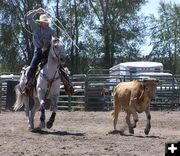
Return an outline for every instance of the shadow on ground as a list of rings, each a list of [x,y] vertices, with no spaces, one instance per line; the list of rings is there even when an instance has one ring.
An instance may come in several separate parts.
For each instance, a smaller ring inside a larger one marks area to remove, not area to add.
[[[114,130],[107,133],[109,134],[106,135],[114,135],[118,134],[122,136],[131,136],[141,138],[154,138],[163,139],[167,139],[159,136],[151,135],[138,135],[130,134],[126,134],[122,131],[118,130]]]
[[[37,133],[45,135],[55,135],[59,136],[57,135],[62,136],[68,135],[73,136],[83,136],[86,134],[82,133],[72,133],[65,131],[51,131],[41,130],[40,128],[36,128],[34,129],[30,132]]]

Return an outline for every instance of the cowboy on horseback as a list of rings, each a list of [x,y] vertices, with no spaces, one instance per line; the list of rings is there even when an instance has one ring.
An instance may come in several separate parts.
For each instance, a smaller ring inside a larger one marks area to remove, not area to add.
[[[33,42],[35,49],[35,50],[30,66],[29,70],[27,72],[27,77],[26,86],[22,93],[26,95],[28,95],[28,93],[32,86],[32,84],[31,80],[34,76],[38,67],[38,65],[41,61],[41,60],[45,58],[47,59],[49,50],[50,48],[50,42],[52,37],[55,36],[55,31],[50,27],[49,26],[49,19],[45,12],[43,8],[38,8],[27,13],[26,18],[28,22],[33,33]],[[66,92],[69,94],[73,94],[74,92],[74,90],[70,82],[69,78],[66,73],[62,65],[61,65],[59,69],[59,72],[61,80],[63,83],[65,87]],[[35,21],[34,18],[34,17],[36,14],[40,14],[39,18],[40,19]]]

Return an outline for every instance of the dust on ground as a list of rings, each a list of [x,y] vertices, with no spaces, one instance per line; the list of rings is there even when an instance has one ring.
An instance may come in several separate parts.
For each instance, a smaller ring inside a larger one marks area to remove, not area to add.
[[[0,155],[3,156],[70,156],[134,156],[160,156],[165,155],[165,142],[171,142],[180,141],[180,112],[176,111],[170,112],[164,111],[157,111],[151,112],[152,119],[151,120],[151,131],[147,137],[144,133],[144,129],[146,125],[146,118],[144,113],[139,114],[139,121],[135,130],[135,135],[129,135],[127,130],[123,136],[118,133],[114,134],[109,133],[113,130],[113,127],[110,112],[74,112],[58,111],[55,122],[52,128],[43,130],[41,133],[35,133],[28,131],[27,119],[24,112],[1,112],[0,117]],[[124,123],[125,113],[120,113],[118,124],[119,129]],[[37,127],[39,120],[40,112],[37,112],[35,119],[35,124]],[[46,121],[52,113],[48,111],[46,111]]]

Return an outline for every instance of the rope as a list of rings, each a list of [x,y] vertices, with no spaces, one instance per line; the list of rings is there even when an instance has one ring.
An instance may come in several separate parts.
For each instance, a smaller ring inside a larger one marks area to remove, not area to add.
[[[62,28],[60,28],[53,20],[52,23],[63,33],[64,33],[67,38],[75,45],[78,50],[79,50],[79,47],[77,45],[70,36],[67,32],[65,28],[61,22],[55,17],[54,17],[49,13],[45,10],[43,9],[46,15],[52,20],[52,19],[58,22],[58,24],[60,24]],[[25,30],[31,34],[34,34],[32,32],[25,28]],[[27,12],[24,16],[25,16],[31,11],[33,10],[31,10]]]
[[[32,35],[34,34],[25,27],[24,28],[25,30]],[[25,21],[26,19],[25,18],[28,13],[32,11],[31,9],[30,11],[28,11],[24,16]]]
[[[52,21],[53,23],[58,29],[64,33],[66,37],[67,37],[72,41],[70,42],[74,42],[73,43],[76,47],[76,48],[80,49],[79,48],[76,43],[75,43],[67,32],[65,28],[61,22],[55,17],[52,17],[49,13],[45,11],[46,15],[50,18],[52,18],[58,22],[62,27],[61,29],[54,21]]]

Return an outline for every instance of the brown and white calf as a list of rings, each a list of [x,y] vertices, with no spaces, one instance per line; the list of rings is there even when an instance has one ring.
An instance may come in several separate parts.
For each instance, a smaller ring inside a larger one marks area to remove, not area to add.
[[[134,129],[138,120],[138,116],[137,113],[141,113],[145,111],[147,119],[147,123],[146,127],[144,131],[146,135],[148,135],[151,127],[150,119],[151,121],[150,109],[150,105],[151,101],[155,99],[156,92],[156,88],[158,84],[159,80],[152,78],[148,78],[150,79],[138,80],[134,80],[130,82],[122,82],[117,85],[114,89],[113,93],[114,103],[114,109],[112,113],[113,118],[114,130],[116,130],[116,126],[119,112],[123,110],[127,113],[126,120],[129,129],[129,133],[135,134],[134,133]],[[132,114],[134,122],[132,123],[130,122],[130,118],[131,114]]]

